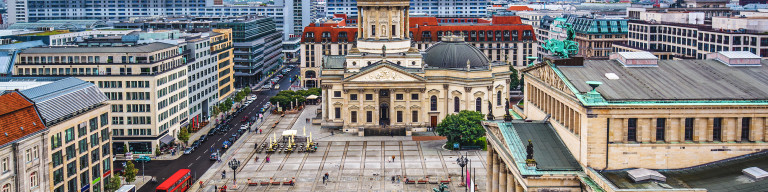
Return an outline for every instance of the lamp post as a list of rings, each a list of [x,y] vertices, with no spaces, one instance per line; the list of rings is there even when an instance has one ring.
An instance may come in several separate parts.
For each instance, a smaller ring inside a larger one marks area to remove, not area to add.
[[[239,167],[241,162],[235,159],[233,159],[228,163],[229,167],[233,170],[233,181],[235,190],[237,188],[236,177],[236,171],[238,167]]]
[[[461,172],[462,179],[461,183],[463,183],[465,182],[464,175],[464,168],[467,164],[468,162],[468,158],[467,160],[466,156],[460,154],[461,156],[457,158],[457,162],[462,169]]]

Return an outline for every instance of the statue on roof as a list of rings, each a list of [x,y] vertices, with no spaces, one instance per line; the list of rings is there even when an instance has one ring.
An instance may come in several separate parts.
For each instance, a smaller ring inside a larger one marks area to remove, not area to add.
[[[533,145],[530,139],[529,138],[526,148],[526,164],[531,167],[536,166],[536,163],[534,159],[534,150]]]
[[[550,39],[544,42],[543,48],[545,49],[554,55],[564,59],[570,58],[570,55],[574,55],[578,53],[579,47],[579,43],[574,41],[575,31],[571,23],[563,23],[556,26],[562,28],[566,29],[567,37],[565,40]]]
[[[509,99],[507,99],[509,98],[505,99],[505,110],[504,121],[508,122],[512,120],[511,114],[509,112],[510,108],[509,103]]]
[[[487,120],[494,120],[495,118],[492,111],[492,103],[490,100],[486,102],[488,102],[488,109]]]

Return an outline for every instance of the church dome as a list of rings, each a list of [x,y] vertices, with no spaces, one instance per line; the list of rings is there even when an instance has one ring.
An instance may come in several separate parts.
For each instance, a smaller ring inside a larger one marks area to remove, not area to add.
[[[444,37],[442,41],[432,46],[427,49],[424,57],[424,61],[429,67],[433,67],[449,69],[467,69],[467,60],[470,64],[470,68],[487,68],[489,61],[486,55],[480,50],[477,47],[470,45],[463,41],[463,37],[458,37],[454,36],[452,37]]]

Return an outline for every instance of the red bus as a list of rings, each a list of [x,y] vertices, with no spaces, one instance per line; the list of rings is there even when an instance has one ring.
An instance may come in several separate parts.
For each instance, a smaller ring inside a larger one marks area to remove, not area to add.
[[[190,174],[192,170],[188,169],[181,169],[175,173],[162,183],[156,188],[156,192],[185,192],[191,186],[193,181]]]

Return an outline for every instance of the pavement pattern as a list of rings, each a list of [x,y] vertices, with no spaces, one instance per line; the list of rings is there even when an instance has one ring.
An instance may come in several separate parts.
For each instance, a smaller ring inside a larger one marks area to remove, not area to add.
[[[270,115],[259,128],[263,130],[262,134],[252,132],[245,135],[246,140],[241,139],[228,151],[224,154],[222,163],[216,163],[198,179],[205,183],[201,189],[197,181],[189,191],[215,191],[214,187],[227,186],[228,191],[378,191],[432,191],[438,184],[404,184],[404,179],[419,180],[429,177],[429,181],[450,180],[450,191],[464,191],[465,187],[459,186],[461,179],[461,167],[455,162],[460,153],[442,149],[445,140],[427,141],[413,141],[410,136],[390,137],[386,136],[366,137],[359,137],[355,134],[332,133],[321,129],[316,125],[307,124],[305,119],[311,116],[318,106],[310,106],[300,114]],[[311,131],[314,141],[320,143],[316,153],[275,153],[270,156],[270,163],[265,162],[266,153],[256,153],[254,147],[256,143],[263,143],[275,133],[278,137],[284,130],[295,129],[301,135],[305,126],[308,136]],[[474,176],[478,191],[485,191],[485,161],[486,151],[471,150],[473,151],[462,151],[470,160],[470,171]],[[295,185],[264,185],[248,186],[248,181],[256,183],[263,181],[285,181],[295,178]],[[242,165],[238,168],[236,186],[233,178],[232,169],[226,164],[233,159],[240,160]],[[329,180],[324,184],[322,178],[325,173],[329,173]],[[391,182],[393,177],[400,177],[400,181]],[[272,128],[274,122],[278,122],[276,127]],[[223,179],[222,171],[227,171]]]

